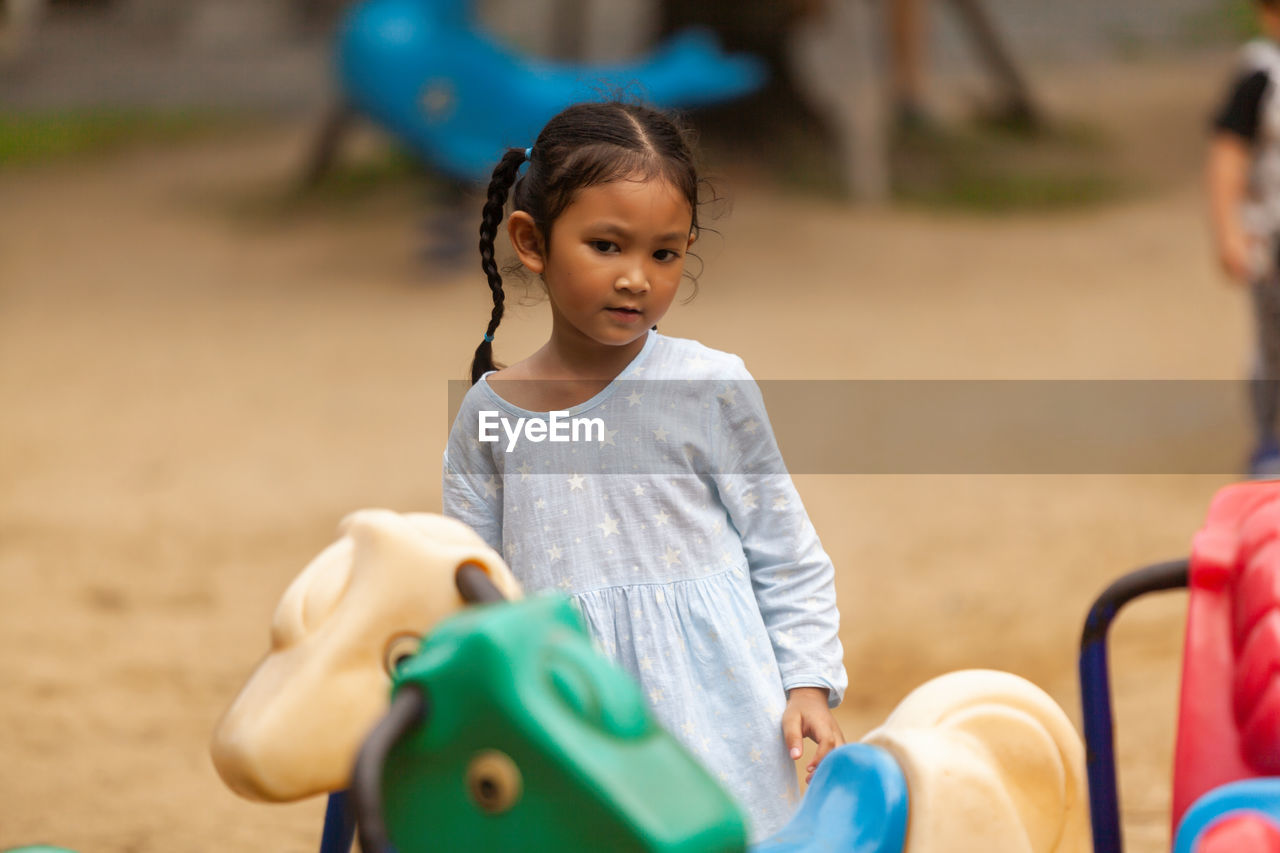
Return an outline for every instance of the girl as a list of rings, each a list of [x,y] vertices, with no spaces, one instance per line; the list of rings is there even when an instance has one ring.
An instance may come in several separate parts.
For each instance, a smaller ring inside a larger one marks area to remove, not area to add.
[[[658,719],[696,755],[740,802],[757,839],[771,833],[788,820],[799,795],[794,768],[805,736],[819,744],[808,772],[843,738],[831,712],[846,688],[831,566],[783,466],[757,388],[739,358],[696,343],[657,334],[656,325],[670,307],[683,275],[686,255],[697,236],[697,175],[687,138],[670,117],[646,107],[613,102],[574,105],[549,121],[530,150],[509,149],[493,173],[481,224],[480,255],[493,297],[492,315],[472,365],[472,385],[458,413],[444,458],[444,512],[470,525],[505,556],[526,589],[558,588],[573,596],[598,644],[638,680]],[[508,233],[520,264],[543,281],[553,315],[550,341],[522,362],[495,371],[491,344],[504,310],[503,284],[494,257],[494,240],[513,184]]]

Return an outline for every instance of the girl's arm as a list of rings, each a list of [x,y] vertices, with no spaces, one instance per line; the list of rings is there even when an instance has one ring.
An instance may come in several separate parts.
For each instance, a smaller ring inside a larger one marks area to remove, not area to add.
[[[448,445],[443,456],[442,513],[468,525],[493,548],[504,555],[502,538],[502,476],[495,466],[492,458],[477,439],[476,406],[471,404],[472,394],[467,394],[451,429]]]
[[[712,461],[714,478],[732,522],[738,532],[748,564],[754,593],[775,653],[787,698],[782,720],[782,733],[792,759],[799,760],[806,736],[818,745],[806,769],[808,781],[825,755],[845,740],[830,710],[840,703],[847,684],[836,603],[833,565],[821,545],[779,453],[758,388],[743,366],[741,375],[717,394],[720,443]]]
[[[710,463],[719,494],[740,536],[760,613],[771,638],[785,690],[807,687],[826,689],[829,707],[839,705],[847,684],[839,635],[839,614],[836,606],[833,565],[820,542],[781,458],[758,387],[739,360],[740,374],[731,378],[717,396],[719,441]]]

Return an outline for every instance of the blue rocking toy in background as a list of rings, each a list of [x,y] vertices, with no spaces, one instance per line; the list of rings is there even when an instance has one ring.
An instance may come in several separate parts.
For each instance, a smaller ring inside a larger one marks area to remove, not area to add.
[[[431,168],[461,183],[485,182],[506,147],[529,147],[546,121],[572,102],[602,98],[621,91],[660,108],[692,108],[740,97],[757,89],[767,77],[763,63],[754,57],[724,54],[712,34],[689,30],[664,41],[651,54],[629,63],[590,65],[546,61],[525,56],[502,45],[476,27],[468,0],[367,0],[354,6],[339,27],[335,60],[345,110],[361,114],[388,131]],[[324,171],[348,114],[331,120],[321,139],[308,174],[312,184]]]

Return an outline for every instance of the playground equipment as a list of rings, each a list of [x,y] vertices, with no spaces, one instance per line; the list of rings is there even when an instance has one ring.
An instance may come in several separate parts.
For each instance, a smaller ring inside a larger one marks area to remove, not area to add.
[[[211,750],[215,767],[227,785],[246,798],[278,802],[295,800],[344,788],[361,739],[386,710],[395,662],[416,653],[420,639],[443,617],[464,605],[453,576],[461,565],[479,568],[507,598],[519,598],[519,586],[500,557],[466,526],[441,516],[365,510],[350,514],[340,525],[340,538],[316,557],[289,586],[277,606],[271,625],[271,647],[215,729]]]
[[[652,720],[636,685],[594,650],[567,598],[542,596],[525,602],[476,608],[444,621],[397,674],[391,710],[365,742],[352,779],[362,850],[413,852],[474,846],[483,849],[684,851],[702,853],[744,850],[742,819],[709,775]],[[1078,737],[1063,713],[1040,690],[1005,672],[973,671],[948,674],[915,690],[865,742],[840,747],[821,764],[795,818],[775,836],[751,848],[754,853],[994,851],[1083,851],[1086,838],[1082,756]]]
[[[367,510],[348,517],[340,540],[309,565],[284,595],[275,622],[296,625],[287,642],[273,629],[273,647],[215,732],[213,750],[218,770],[233,789],[252,798],[292,799],[354,783],[350,794],[331,795],[321,850],[349,850],[354,830],[345,807],[349,798],[357,805],[363,850],[381,850],[388,836],[401,853],[432,849],[596,850],[605,838],[610,850],[742,851],[746,831],[741,817],[720,788],[667,732],[653,721],[635,683],[592,648],[576,612],[562,596],[503,602],[516,588],[500,559],[466,528],[446,519]],[[849,853],[939,853],[963,848],[1004,853],[1078,853],[1086,836],[1082,743],[1059,707],[1037,687],[1004,672],[950,673],[917,689],[863,742],[836,749],[819,767],[794,819],[774,837],[750,849],[758,853],[828,850]],[[273,742],[296,736],[288,716],[303,708],[318,721],[303,732],[308,743],[352,744],[345,756],[339,748],[306,750]],[[356,746],[378,717],[356,693],[367,689],[386,713],[365,741],[353,774]],[[420,652],[411,656],[395,639],[425,633]],[[463,600],[491,603],[462,611]]]
[[[1097,599],[1087,619],[1081,643],[1080,672],[1086,738],[1089,748],[1089,789],[1095,853],[1121,853],[1122,846],[1116,778],[1106,639],[1108,628],[1123,604],[1149,592],[1187,587],[1189,594],[1174,772],[1172,818],[1175,853],[1269,853],[1280,850],[1280,712],[1280,682],[1275,677],[1280,667],[1280,481],[1232,485],[1216,494],[1203,527],[1194,537],[1190,558],[1151,566],[1120,578]]]
[[[469,0],[366,0],[352,8],[339,30],[335,60],[344,105],[330,118],[321,133],[307,177],[313,183],[326,169],[353,110],[390,131],[428,165],[461,182],[485,182],[506,147],[528,147],[549,118],[571,103],[625,92],[661,108],[691,108],[738,97],[754,91],[765,79],[764,65],[753,57],[725,55],[709,32],[687,31],[668,39],[649,55],[630,63],[586,65],[546,61],[522,55],[499,44],[475,25]]]

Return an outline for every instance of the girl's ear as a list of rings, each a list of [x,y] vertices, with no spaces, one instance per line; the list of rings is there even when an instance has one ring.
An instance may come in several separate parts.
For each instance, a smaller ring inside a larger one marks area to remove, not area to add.
[[[512,212],[508,220],[508,231],[511,242],[522,265],[535,275],[541,275],[545,266],[545,248],[541,234],[531,216],[523,210],[517,210]]]
[[[698,237],[698,233],[695,231],[691,231],[689,235],[688,243],[685,249],[691,248],[694,243]]]

